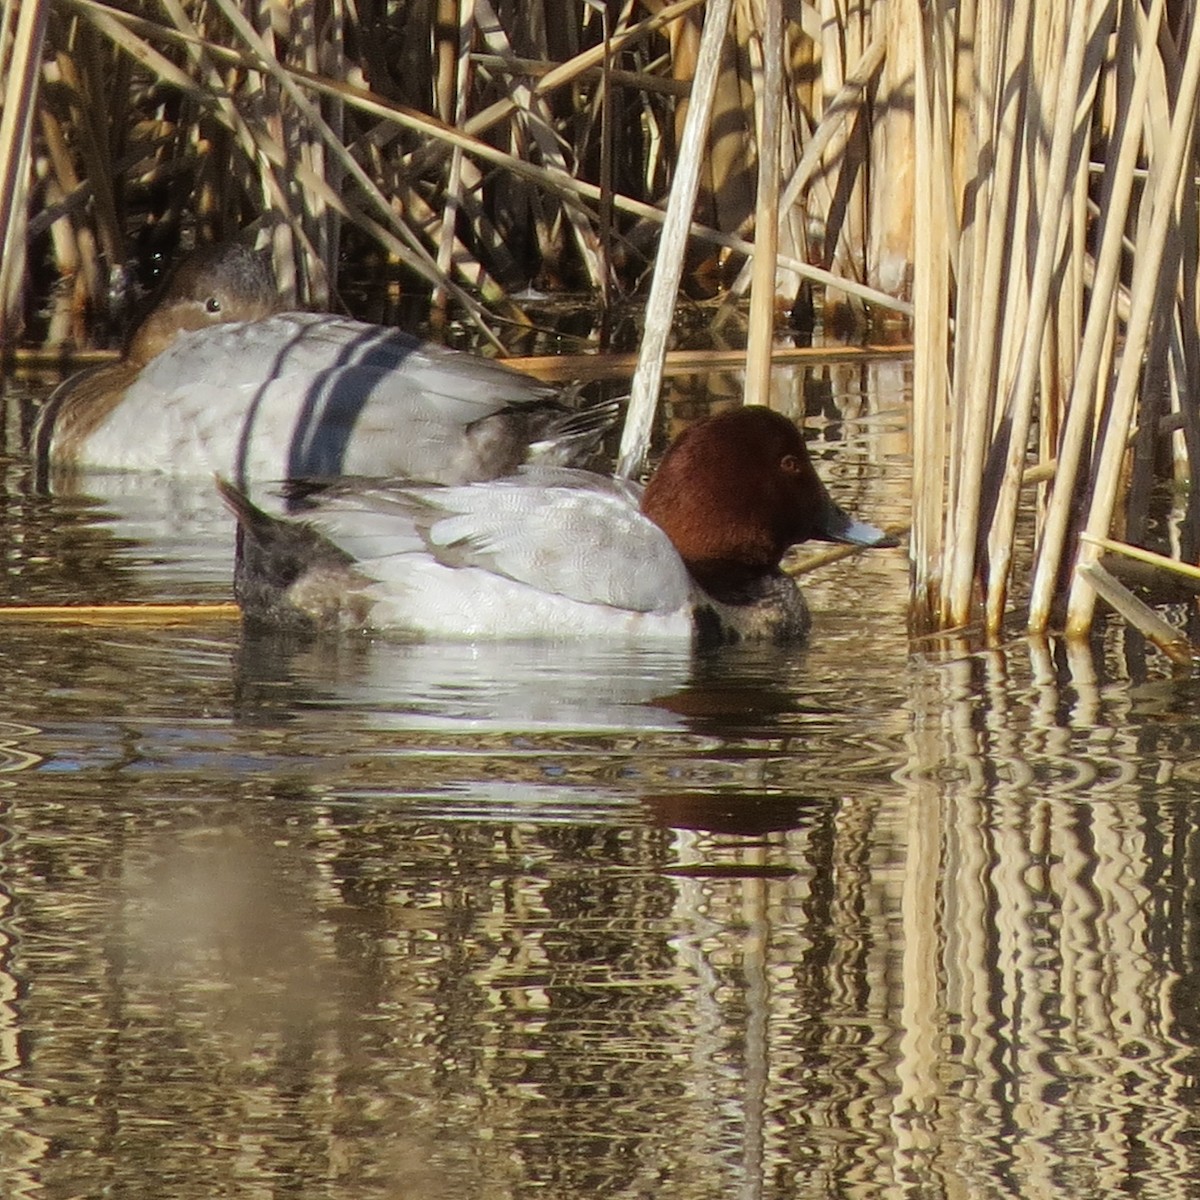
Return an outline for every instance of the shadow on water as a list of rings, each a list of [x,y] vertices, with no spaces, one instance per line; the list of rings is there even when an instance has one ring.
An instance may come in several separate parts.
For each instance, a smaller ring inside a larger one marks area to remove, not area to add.
[[[1197,847],[1200,843],[1200,695],[1116,627],[1092,648],[1020,641],[992,651],[952,643],[916,654],[902,631],[906,563],[898,553],[836,565],[807,584],[818,633],[801,651],[749,647],[694,657],[677,649],[286,640],[244,636],[233,623],[150,629],[5,623],[0,629],[0,1106],[4,1195],[407,1197],[795,1197],[1191,1194],[1197,1174]],[[5,540],[10,595],[63,599],[70,581],[101,594],[216,592],[212,563],[124,544],[81,510],[74,533],[59,509],[9,509]]]

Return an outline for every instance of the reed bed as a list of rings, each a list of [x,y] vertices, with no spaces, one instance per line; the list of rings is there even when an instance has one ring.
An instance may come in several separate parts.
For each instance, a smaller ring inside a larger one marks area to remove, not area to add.
[[[599,314],[592,347],[605,347],[612,311],[632,299],[646,307],[619,470],[641,470],[680,293],[711,300],[714,325],[740,324],[748,343],[747,398],[759,398],[778,326],[816,305],[829,325],[847,311],[863,328],[910,320],[914,345],[914,489],[912,539],[916,625],[944,629],[978,620],[995,637],[1018,609],[1031,630],[1088,630],[1096,598],[1086,570],[1107,540],[1137,544],[1164,526],[1171,556],[1194,562],[1197,501],[1189,485],[1200,440],[1188,394],[1197,386],[1197,167],[1193,133],[1200,50],[1189,0],[1069,0],[1052,5],[945,0],[910,6],[876,0],[578,0],[155,0],[6,0],[0,23],[4,105],[0,125],[0,343],[82,344],[121,327],[133,297],[180,247],[258,225],[287,295],[300,304],[380,311],[348,293],[353,279],[385,280],[384,306],[414,296],[430,326],[466,321],[504,353],[532,320],[519,299],[530,289],[589,293]],[[1163,526],[1163,485],[1179,488]]]
[[[1193,4],[1081,0],[1050,6],[1019,0],[1006,6],[940,1],[927,6],[917,72],[917,180],[914,452],[921,476],[915,485],[912,551],[919,622],[930,627],[961,626],[981,617],[986,633],[996,637],[1016,610],[1033,633],[1061,625],[1071,634],[1086,634],[1093,618],[1099,574],[1089,571],[1110,538],[1139,544],[1156,530],[1175,558],[1195,562],[1197,503],[1191,484],[1199,447],[1193,397],[1200,382],[1196,331],[1197,167],[1194,134],[1200,54]],[[1105,589],[1105,597],[1131,615],[1136,610],[1126,591]]]
[[[30,267],[4,296],[9,325],[64,341],[120,318],[130,262],[147,275],[182,242],[223,237],[257,219],[265,225],[285,288],[301,303],[338,305],[342,278],[382,261],[400,288],[428,296],[431,323],[466,313],[494,341],[507,322],[527,319],[511,297],[525,288],[588,290],[604,306],[644,292],[659,254],[668,198],[681,171],[695,170],[694,200],[684,215],[679,267],[694,295],[719,290],[753,254],[758,126],[768,96],[779,112],[768,157],[802,163],[781,228],[778,308],[793,306],[806,288],[834,283],[865,315],[908,309],[904,298],[873,286],[862,245],[856,258],[840,250],[849,235],[839,194],[853,192],[864,165],[841,158],[838,131],[872,120],[862,65],[827,62],[852,48],[830,32],[812,5],[775,35],[766,62],[788,80],[765,93],[761,84],[763,9],[753,0],[504,3],[499,0],[324,0],[161,0],[141,6],[106,0],[26,0],[4,8],[45,26],[45,53],[13,54],[13,46],[33,44],[6,29],[5,120],[11,98],[36,97],[31,200],[4,223],[33,252]],[[709,81],[713,115],[684,147],[700,43],[711,9],[728,10]],[[26,140],[4,143],[12,162],[30,161]],[[834,92],[810,69],[823,62]],[[30,319],[50,303],[50,325]],[[843,84],[857,70],[857,91]]]

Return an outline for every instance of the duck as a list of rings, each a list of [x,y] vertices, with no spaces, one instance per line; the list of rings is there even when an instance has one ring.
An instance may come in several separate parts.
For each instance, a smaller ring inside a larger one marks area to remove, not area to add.
[[[79,472],[149,472],[210,480],[215,472],[245,485],[357,475],[453,485],[506,476],[528,461],[558,466],[580,462],[595,449],[617,414],[614,404],[571,405],[552,389],[498,362],[422,341],[403,331],[331,314],[285,310],[268,259],[243,240],[235,239],[199,250],[184,261],[128,340],[120,361],[83,371],[64,382],[39,411],[32,434],[35,458],[59,490]]]
[[[637,482],[570,467],[527,466],[506,477],[463,485],[432,486],[393,481],[341,481],[309,493],[304,511],[281,517],[266,513],[228,480],[216,484],[238,524],[234,590],[247,624],[300,630],[357,630],[432,639],[574,639],[588,636],[685,641],[702,646],[748,640],[803,641],[812,621],[803,593],[780,565],[788,547],[811,539],[877,547],[896,546],[895,537],[850,515],[833,501],[814,468],[801,432],[789,418],[764,406],[747,406],[706,417],[688,426],[669,446],[644,490]]]

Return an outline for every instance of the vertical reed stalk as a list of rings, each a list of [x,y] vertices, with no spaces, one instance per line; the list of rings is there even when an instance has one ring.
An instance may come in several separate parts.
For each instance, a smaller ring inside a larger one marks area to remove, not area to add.
[[[0,31],[0,62],[7,62],[4,77],[4,102],[0,117],[0,342],[6,341],[19,325],[25,255],[26,202],[30,176],[29,148],[32,123],[36,107],[49,5],[48,0],[25,0],[17,8],[16,22],[12,23],[12,6],[5,3]]]
[[[446,53],[451,44],[447,34],[439,44],[439,99],[451,124],[460,125],[467,119],[471,65],[469,57],[474,34],[474,0],[460,0],[456,6],[449,0],[441,0],[439,28],[447,28],[446,21],[456,7],[457,54],[453,55]],[[437,269],[443,278],[450,278],[457,239],[457,224],[463,205],[465,156],[461,147],[455,146],[451,154],[436,259]],[[448,292],[439,284],[433,291],[431,306],[436,326],[444,325]]]
[[[707,5],[686,121],[679,149],[666,215],[659,240],[659,249],[645,313],[643,337],[631,388],[631,395],[619,449],[617,475],[628,478],[640,472],[646,460],[676,297],[682,273],[683,253],[696,196],[704,144],[708,130],[723,44],[727,33],[733,0],[713,0]]]
[[[1153,0],[1147,22],[1137,35],[1139,52],[1132,90],[1125,101],[1119,98],[1105,179],[1110,190],[1102,210],[1101,230],[1087,315],[1058,448],[1056,475],[1036,555],[1028,622],[1032,632],[1045,632],[1049,624],[1057,583],[1060,576],[1082,459],[1099,410],[1093,402],[1099,386],[1101,397],[1107,390],[1101,383],[1101,366],[1113,336],[1113,309],[1124,247],[1124,230],[1134,184],[1146,98],[1158,65],[1152,53],[1163,15],[1165,0]],[[1137,17],[1126,10],[1126,22],[1137,23]]]
[[[1154,313],[1152,304],[1160,286],[1160,275],[1169,231],[1176,212],[1177,192],[1193,141],[1197,95],[1200,90],[1200,38],[1194,29],[1189,40],[1163,163],[1157,172],[1151,170],[1154,183],[1150,222],[1137,256],[1138,269],[1132,290],[1130,319],[1110,412],[1102,434],[1102,442],[1095,472],[1095,485],[1084,531],[1093,538],[1108,535],[1115,506],[1126,439],[1133,419],[1142,362]],[[1077,573],[1068,597],[1067,634],[1082,635],[1089,629],[1095,602],[1095,590]],[[1094,542],[1085,541],[1079,549],[1079,563],[1094,562],[1099,556]]]
[[[878,5],[873,10],[873,36],[863,55],[846,76],[844,85],[825,113],[820,127],[807,145],[784,197],[785,209],[792,203],[802,170],[819,135],[833,115],[862,107],[862,91],[879,72],[869,198],[870,240],[867,249],[867,278],[875,285],[898,294],[908,285],[913,257],[913,206],[916,181],[913,112],[913,87],[916,41],[921,31],[910,10],[902,4],[887,4],[883,20],[878,19]],[[865,111],[857,119],[866,121]]]
[[[1004,277],[1008,269],[1018,131],[1024,112],[1023,74],[1031,0],[1017,0],[1005,22],[998,11],[987,6],[980,13],[975,67],[980,77],[979,100],[973,111],[974,135],[978,143],[979,177],[963,221],[967,243],[960,260],[966,270],[960,284],[954,353],[955,436],[944,544],[942,620],[952,626],[965,625],[970,619],[975,581],[985,462],[994,422],[1000,313],[1005,299]]]
[[[961,6],[956,28],[944,7],[924,6],[922,53],[918,75],[918,243],[916,285],[914,562],[917,600],[950,624],[967,623],[974,611],[976,581],[984,582],[984,626],[990,638],[1001,632],[1021,562],[1017,533],[1027,494],[1022,488],[1032,446],[1058,469],[1031,507],[1037,522],[1028,623],[1035,632],[1047,629],[1074,552],[1072,523],[1083,495],[1090,541],[1079,559],[1092,562],[1122,503],[1130,537],[1142,530],[1162,457],[1158,415],[1169,386],[1194,394],[1200,362],[1200,334],[1196,334],[1196,253],[1200,240],[1193,126],[1199,68],[1193,11],[1176,14],[1188,47],[1178,63],[1162,0],[1077,0],[1058,7],[1020,0],[1012,6]],[[941,78],[961,80],[967,53],[980,86],[956,91],[970,106],[969,121],[939,124],[939,95],[952,89]],[[1078,575],[1067,598],[1067,632],[1083,633],[1091,621],[1095,595]],[[962,201],[961,240],[924,230]],[[946,325],[954,331],[952,387],[940,380]],[[1194,473],[1200,421],[1185,424],[1186,469]],[[1139,421],[1131,488],[1124,468],[1135,415]],[[1093,173],[1084,149],[1106,142],[1104,171]],[[956,180],[952,202],[938,202],[934,190],[948,177]],[[943,58],[937,37],[949,28],[957,39]],[[1114,388],[1108,374],[1119,345],[1120,361]],[[1149,164],[1145,186],[1137,181],[1139,159]],[[939,491],[943,466],[949,475],[946,503]],[[944,516],[941,545],[932,508]],[[971,168],[946,172],[946,161]]]
[[[523,82],[513,81],[512,91],[518,102],[517,111],[520,115],[520,123],[529,133],[547,167],[567,180],[571,177],[571,171],[561,144],[554,132],[552,111],[547,97]],[[601,284],[602,271],[590,217],[575,204],[567,203],[561,208],[592,286],[598,289]],[[513,58],[511,45],[489,0],[476,0],[481,16],[481,29],[486,45],[504,57]]]
[[[1089,45],[1103,44],[1108,31],[1092,28],[1093,14],[1091,5],[1078,2],[1072,11],[1065,58],[1058,75],[1058,94],[1047,178],[1043,190],[1042,216],[1030,288],[1029,308],[1013,390],[1006,404],[1007,452],[988,543],[989,565],[985,623],[989,634],[998,634],[1003,620],[1010,573],[1018,503],[1032,419],[1035,386],[1037,382],[1046,320],[1050,307],[1051,277],[1060,256],[1060,247],[1066,231],[1068,170],[1082,159],[1080,133],[1087,128],[1078,119],[1081,106],[1080,85],[1094,87],[1098,58],[1094,61],[1090,85],[1084,81],[1085,58]],[[1096,0],[1096,10],[1109,9],[1108,0]]]
[[[598,209],[598,262],[600,274],[600,299],[602,315],[601,349],[607,345],[613,281],[612,257],[613,209],[613,119],[614,97],[612,82],[612,42],[611,23],[607,3],[597,2],[597,6],[602,26],[604,51],[599,102],[601,115],[599,180],[600,198]]]
[[[914,615],[919,625],[928,624],[937,607],[938,533],[945,491],[945,417],[949,400],[949,328],[948,323],[950,242],[955,215],[946,211],[945,175],[950,166],[945,143],[934,136],[937,106],[944,104],[944,76],[930,25],[947,16],[949,0],[934,0],[929,22],[923,22],[916,55],[915,100],[916,139],[914,325],[924,333],[914,344],[913,515],[910,552],[914,566]]]
[[[805,140],[802,153],[793,168],[777,205],[782,218],[793,212],[803,192],[811,183],[814,175],[820,168],[823,156],[841,127],[848,122],[864,118],[865,93],[886,59],[887,37],[882,31],[876,36],[855,65],[839,92],[826,107],[820,123]],[[752,257],[740,269],[722,309],[731,307],[734,301],[745,294],[750,285],[754,261]],[[902,276],[908,269],[907,253],[911,232],[890,213],[887,228],[893,230],[902,229],[904,236],[904,267],[898,272]],[[899,163],[894,170],[905,173],[911,187],[912,168]],[[894,104],[908,103],[897,97]],[[749,223],[738,232],[748,232]],[[911,211],[911,197],[906,202]]]
[[[759,154],[755,232],[744,403],[749,404],[767,404],[770,392],[771,359],[774,337],[776,294],[775,283],[779,219],[780,144],[783,103],[783,21],[780,5],[766,0],[761,24],[762,78],[758,146]]]

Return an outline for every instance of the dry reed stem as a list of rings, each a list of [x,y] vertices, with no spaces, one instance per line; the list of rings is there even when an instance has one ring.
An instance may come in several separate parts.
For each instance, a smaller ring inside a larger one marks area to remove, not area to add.
[[[849,544],[840,544],[804,556],[792,562],[785,562],[782,569],[793,577],[799,577],[826,566],[863,553],[871,548],[865,546]],[[899,540],[908,535],[911,528],[908,524],[895,524],[884,527],[884,533]]]
[[[375,210],[400,238],[407,248],[407,263],[430,282],[447,289],[472,317],[483,335],[495,340],[477,301],[447,277],[438,272],[436,263],[406,223],[397,219],[391,204],[368,174],[337,138],[317,107],[301,92],[299,83],[274,55],[270,48],[236,7],[234,0],[214,0],[258,63],[279,85],[290,100],[365,195]],[[322,186],[321,195],[329,195],[329,189]],[[304,173],[315,182],[316,176]]]
[[[170,86],[177,88],[208,109],[232,134],[248,160],[256,164],[265,193],[264,202],[292,228],[297,226],[280,171],[288,163],[288,155],[282,144],[271,137],[263,124],[252,125],[243,118],[210,56],[212,45],[200,36],[179,0],[163,0],[163,7],[183,38],[190,59],[204,82],[196,82],[155,50],[131,28],[97,5],[85,5],[82,15],[117,46]],[[304,178],[315,179],[311,171],[300,171]],[[319,186],[328,190],[323,177]]]
[[[1195,106],[1200,85],[1200,36],[1193,35],[1189,42],[1165,154],[1152,163],[1153,188],[1151,213],[1138,254],[1131,301],[1131,314],[1120,367],[1094,473],[1094,489],[1085,524],[1086,532],[1094,538],[1108,536],[1116,503],[1126,439],[1132,425],[1142,362],[1154,314],[1152,305],[1160,287],[1160,274],[1185,161],[1193,139]],[[1068,598],[1067,633],[1079,637],[1090,627],[1096,592],[1079,578],[1074,580]],[[1080,547],[1079,564],[1096,561],[1095,544],[1085,543]]]
[[[268,204],[293,229],[300,228],[283,185],[274,172],[288,165],[290,156],[281,143],[271,138],[263,125],[249,126],[222,84],[216,82],[207,89],[195,83],[135,33],[137,29],[155,32],[169,41],[171,32],[195,52],[202,52],[264,72],[273,77],[321,137],[335,159],[362,189],[377,215],[373,217],[344,201],[324,177],[303,161],[290,163],[295,179],[307,195],[316,196],[333,211],[358,224],[433,284],[447,288],[490,338],[494,338],[484,321],[481,305],[453,281],[441,275],[427,251],[316,110],[299,92],[299,84],[311,82],[309,72],[281,64],[268,46],[228,0],[215,0],[247,46],[247,52],[237,54],[200,36],[177,0],[164,0],[168,13],[178,24],[174,30],[88,0],[62,0],[79,11],[102,32],[164,82],[203,102],[216,95],[215,116],[237,136],[247,157],[264,169]],[[331,88],[330,98],[339,101],[349,98],[340,86]]]
[[[74,122],[83,161],[83,174],[91,190],[91,204],[95,217],[95,230],[101,252],[109,263],[120,262],[123,242],[115,195],[116,187],[108,145],[108,121],[120,121],[120,113],[109,113],[105,98],[106,87],[105,64],[101,62],[96,39],[89,30],[82,30],[76,42],[76,56],[61,52],[56,58],[62,81],[71,95],[75,118]]]
[[[292,69],[291,74],[318,92],[340,94],[356,107],[450,144],[459,144],[481,160],[493,162],[548,189],[573,196],[579,201],[600,202],[603,198],[599,187],[583,180],[559,176],[472,138],[457,130],[444,128],[431,118],[346,85],[308,76]],[[791,257],[779,255],[778,266],[826,287],[839,289],[866,302],[907,317],[912,317],[913,307],[909,302]],[[690,237],[752,257],[754,244],[739,236],[693,222],[687,230]],[[617,192],[613,197],[614,207],[625,214],[658,223],[666,221],[665,210]],[[66,0],[71,3],[87,3],[91,0]]]
[[[458,36],[457,46],[442,45],[439,78],[442,88],[439,115],[449,123],[462,125],[467,116],[471,66],[470,52],[473,39],[475,5],[473,0],[460,0],[455,13]],[[449,277],[457,244],[456,229],[466,187],[463,175],[465,162],[462,149],[457,147],[452,151],[437,242],[436,268],[443,277]],[[434,290],[431,305],[439,320],[444,320],[448,291],[439,284]],[[442,0],[442,25],[455,7],[453,0]]]
[[[240,605],[230,602],[207,603],[145,603],[86,605],[32,605],[0,606],[0,623],[77,624],[167,624],[224,621],[241,617]]]
[[[641,472],[647,458],[674,306],[682,273],[684,249],[689,230],[722,51],[733,0],[713,0],[707,5],[689,108],[662,230],[656,264],[645,312],[642,344],[631,387],[631,397],[621,438],[616,474],[627,479]]]
[[[1200,196],[1189,172],[1181,186],[1182,195],[1179,234],[1182,239],[1180,296],[1174,307],[1178,344],[1173,343],[1171,409],[1181,417],[1181,436],[1172,439],[1174,476],[1178,483],[1188,483],[1184,516],[1179,531],[1178,555],[1194,561],[1200,550],[1200,487],[1194,485],[1200,466],[1200,414],[1193,399],[1200,374],[1200,271]]]
[[[861,219],[857,210],[862,198],[861,175],[849,151],[855,140],[855,126],[848,122],[836,125],[824,154],[824,165],[837,181],[830,189],[835,196],[840,193],[843,219],[832,226],[835,236],[831,247],[829,224],[825,230],[824,256],[835,273],[852,279],[859,278],[852,240],[852,228],[857,224],[861,230]],[[835,96],[844,84],[844,60],[855,39],[855,23],[847,19],[847,13],[839,10],[837,0],[821,0],[822,29],[819,60],[823,95]],[[834,304],[843,302],[848,298],[834,291],[827,298]]]
[[[776,301],[776,271],[779,225],[779,176],[781,125],[783,102],[783,23],[781,8],[768,0],[764,8],[761,40],[762,58],[762,77],[758,134],[758,156],[757,207],[755,219],[755,246],[748,329],[744,404],[765,404],[769,402]]]
[[[981,158],[990,156],[995,166],[980,182],[971,211],[963,216],[971,243],[959,262],[970,263],[968,279],[960,281],[953,368],[954,438],[943,545],[941,620],[957,626],[969,623],[978,561],[979,532],[985,465],[993,428],[998,386],[997,369],[1005,277],[1012,245],[1010,233],[1023,98],[1024,56],[1031,0],[1017,0],[1004,22],[999,8],[981,10],[978,66],[985,82],[974,111]]]
[[[460,130],[446,126],[437,119],[348,84],[279,63],[268,56],[261,58],[205,43],[209,51],[225,60],[267,70],[292,97],[299,85],[327,98],[340,100],[364,114],[375,116],[419,135],[428,147],[461,148],[477,160],[497,165],[554,193],[567,204],[601,203],[605,198],[599,187],[520,159],[471,135],[488,128],[513,110],[514,104],[507,100],[478,114]],[[342,201],[309,173],[304,173],[306,186],[320,186],[322,199],[376,237],[383,236],[384,244],[407,260],[415,253],[414,268],[436,283],[436,266],[368,181],[366,189],[378,218],[363,213],[357,204]],[[779,266],[824,287],[837,287],[867,303],[910,316],[911,304],[790,257],[780,256]],[[113,37],[118,27],[152,31],[170,41],[172,34],[182,42],[197,40],[92,0],[61,0],[64,4],[85,14]],[[204,93],[143,42],[124,40],[125,48],[170,83],[198,96]],[[602,62],[602,48],[582,53],[538,82],[534,93],[549,92]],[[682,0],[648,20],[612,36],[614,47],[657,30],[667,21],[695,6],[695,0]],[[689,236],[751,256],[751,242],[692,222]],[[657,222],[664,221],[663,209],[618,193],[612,197],[615,209],[628,215]],[[364,177],[343,146],[332,144],[325,133],[327,147],[359,183]],[[478,305],[456,289],[456,297],[478,320]],[[409,159],[410,168],[428,158],[429,148]],[[594,210],[585,209],[588,220],[596,220]],[[278,161],[278,151],[270,151],[267,158]]]
[[[600,263],[600,299],[601,309],[606,318],[610,309],[614,284],[613,255],[614,212],[613,204],[614,178],[614,105],[611,25],[607,3],[598,3],[598,9],[602,25],[604,53],[598,99],[600,107],[600,153],[599,176],[600,199],[598,209],[598,248]],[[608,324],[606,319],[602,328],[602,340],[606,340]]]
[[[1181,577],[1190,581],[1200,583],[1200,567],[1137,546],[1107,538],[1095,537],[1084,532],[1080,537],[1080,541],[1098,549],[1106,551],[1150,565],[1170,575]]]
[[[820,122],[805,142],[803,150],[778,201],[778,211],[786,217],[797,203],[803,190],[808,187],[828,150],[836,133],[862,110],[866,90],[882,65],[886,54],[886,38],[880,33],[864,52],[823,114]],[[727,317],[734,301],[745,293],[750,284],[754,261],[752,257],[740,269],[723,306],[723,315]],[[739,233],[748,232],[748,223]]]
[[[28,150],[41,70],[42,50],[49,10],[48,0],[27,0],[18,7],[15,24],[11,24],[12,9],[5,4],[3,26],[0,30],[0,56],[8,56],[11,48],[4,74],[3,107],[0,111],[0,341],[7,340],[11,329],[17,322],[25,257],[26,203],[30,174]]]
[[[753,71],[745,13],[750,6],[748,0],[739,0],[731,14],[728,35],[722,46],[720,67],[716,76],[712,117],[708,123],[706,151],[701,155],[695,211],[697,217],[719,229],[736,228],[754,211],[751,178],[756,149],[753,85],[749,78]],[[688,105],[676,105],[675,124],[681,141]],[[689,264],[696,259],[696,251],[690,248]],[[674,63],[674,69],[679,72],[680,64]]]
[[[933,136],[938,95],[944,80],[931,37],[923,24],[918,48],[915,86],[916,162],[914,265],[914,328],[922,332],[914,343],[913,515],[910,550],[914,566],[913,597],[919,620],[926,621],[937,608],[938,533],[945,491],[945,419],[949,398],[948,358],[949,342],[949,281],[947,269],[953,214],[944,211],[945,190],[938,176],[948,168],[944,145]],[[934,10],[944,6],[946,0],[937,0]]]
[[[521,119],[533,138],[549,172],[559,175],[565,180],[574,178],[555,131],[546,95],[526,83],[514,81],[511,91]],[[600,291],[603,285],[603,274],[593,227],[598,221],[598,217],[574,204],[565,203],[563,209],[592,286]],[[489,48],[502,55],[511,54],[511,45],[489,0],[474,0],[480,13],[481,32]]]
[[[1174,665],[1192,669],[1194,652],[1189,640],[1125,587],[1097,561],[1086,561],[1077,567],[1078,578],[1096,595],[1100,595],[1130,624],[1167,655]]]
[[[867,279],[887,291],[902,292],[912,275],[915,172],[915,131],[912,84],[915,77],[916,43],[921,31],[911,9],[899,4],[887,4],[885,20],[872,15],[873,37],[858,64],[847,74],[844,88],[862,80],[860,72],[874,54],[881,54],[877,82],[869,108],[863,115],[871,130],[869,169],[871,231],[867,251]]]
[[[690,83],[661,76],[645,71],[636,71],[612,67],[606,68],[603,64],[599,67],[588,67],[581,71],[578,78],[587,82],[602,81],[606,74],[613,85],[644,92],[661,94],[677,98],[686,98],[690,92]],[[517,76],[527,76],[539,80],[558,69],[561,64],[510,55],[495,55],[476,50],[471,56],[474,63],[496,73]]]
[[[1040,191],[1042,216],[1029,292],[1028,313],[1012,392],[1006,403],[1007,452],[988,538],[989,566],[985,610],[985,630],[994,637],[1001,628],[1008,594],[1022,467],[1026,461],[1035,390],[1039,376],[1052,278],[1066,233],[1068,173],[1074,159],[1077,169],[1082,159],[1081,132],[1087,127],[1076,118],[1081,106],[1086,112],[1099,64],[1094,48],[1104,43],[1106,31],[1092,29],[1090,5],[1077,2],[1072,11],[1064,63],[1059,69],[1056,108],[1047,177]],[[1091,84],[1084,76],[1089,46],[1093,47]],[[1096,0],[1097,11],[1108,8],[1107,0]]]
[[[1135,538],[1146,517],[1161,455],[1158,396],[1188,396],[1200,366],[1200,335],[1195,326],[1200,210],[1196,189],[1191,121],[1197,94],[1196,36],[1180,64],[1160,23],[1167,9],[1162,0],[1111,6],[1100,0],[1079,0],[1070,6],[1035,6],[1022,0],[1012,7],[973,6],[946,61],[945,77],[961,78],[964,44],[981,85],[972,96],[971,125],[938,126],[943,82],[929,67],[942,61],[935,36],[946,27],[946,8],[926,5],[917,106],[922,163],[918,178],[919,230],[942,215],[933,192],[962,155],[979,166],[967,199],[957,266],[953,243],[923,236],[917,260],[915,507],[912,549],[918,603],[935,604],[937,571],[941,572],[940,620],[957,626],[970,622],[975,581],[985,582],[985,633],[999,634],[1016,565],[1016,528],[1027,498],[1021,490],[1040,471],[1025,468],[1037,426],[1036,457],[1057,466],[1052,485],[1033,498],[1038,527],[1028,622],[1032,630],[1045,630],[1064,572],[1072,514],[1085,484],[1090,489],[1087,529],[1093,537],[1106,535],[1121,499],[1128,535]],[[1190,473],[1200,454],[1200,425],[1185,400],[1172,400],[1187,434],[1176,442],[1176,470]],[[1068,633],[1082,633],[1090,622],[1095,593],[1078,578],[1069,591]],[[943,313],[954,323],[953,387],[939,390]],[[940,506],[938,467],[944,462],[950,479],[940,546],[927,508]],[[1101,136],[1109,140],[1102,174],[1085,161],[1084,146]],[[1058,84],[1053,137],[1045,136],[1045,97]],[[1126,451],[1141,395],[1131,479],[1127,487]],[[1114,390],[1107,377],[1119,337],[1124,346]],[[1186,520],[1179,552],[1194,553]],[[1081,561],[1095,561],[1095,541],[1084,545]],[[951,430],[948,445],[940,442],[944,420]],[[1139,154],[1149,162],[1148,175],[1136,166]],[[1188,513],[1200,514],[1193,488]]]
[[[705,4],[707,0],[679,0],[648,18],[613,33],[610,52],[615,54],[662,30],[692,10]],[[546,72],[533,87],[538,95],[546,95],[571,84],[579,77],[602,67],[606,48],[599,46],[587,50]],[[511,98],[505,98],[474,115],[464,126],[462,132],[476,139],[513,114],[517,106]],[[412,173],[421,173],[446,147],[436,140],[415,153],[406,165]]]

